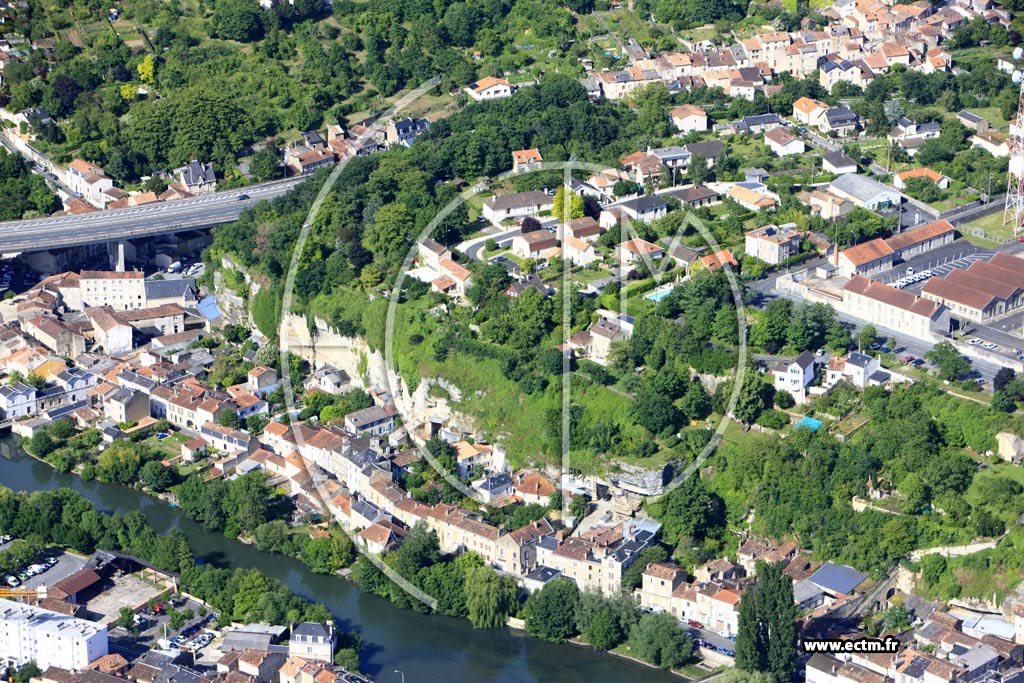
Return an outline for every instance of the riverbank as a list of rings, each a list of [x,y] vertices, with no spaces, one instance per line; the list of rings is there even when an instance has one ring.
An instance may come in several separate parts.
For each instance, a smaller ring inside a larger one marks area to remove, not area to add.
[[[569,657],[565,645],[555,645],[509,629],[474,630],[467,620],[400,609],[386,600],[360,591],[354,584],[336,576],[315,574],[299,561],[286,556],[267,553],[204,529],[184,516],[183,512],[135,489],[94,481],[84,481],[78,476],[56,472],[51,465],[28,456],[12,437],[0,438],[0,483],[14,490],[36,491],[64,487],[77,491],[104,512],[140,512],[160,534],[178,528],[188,540],[198,561],[228,568],[255,568],[285,584],[297,595],[311,601],[324,603],[335,617],[341,631],[357,631],[364,641],[362,670],[382,683],[401,680],[393,671],[416,672],[416,680],[422,683],[448,683],[452,680],[487,680],[523,683],[631,683],[637,679],[657,683],[678,683],[680,677],[587,648],[573,648]]]

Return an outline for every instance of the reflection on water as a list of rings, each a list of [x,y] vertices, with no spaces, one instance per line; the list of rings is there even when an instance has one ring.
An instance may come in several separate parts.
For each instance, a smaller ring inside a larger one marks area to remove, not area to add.
[[[516,683],[628,683],[642,681],[656,683],[679,682],[679,678],[573,645],[553,645],[507,629],[481,631],[472,629],[468,621],[401,610],[382,598],[362,593],[350,583],[340,578],[313,574],[298,560],[262,552],[253,547],[208,531],[184,517],[181,511],[131,489],[93,481],[84,483],[76,476],[56,473],[52,468],[25,455],[14,437],[4,437],[0,443],[0,484],[12,489],[30,491],[63,487],[73,488],[104,512],[126,513],[138,509],[159,533],[176,527],[186,535],[198,559],[224,567],[254,567],[288,585],[299,596],[324,603],[336,617],[341,629],[359,631],[364,642],[363,669],[382,683],[401,680],[395,669],[403,671],[409,683],[473,683],[489,681]]]

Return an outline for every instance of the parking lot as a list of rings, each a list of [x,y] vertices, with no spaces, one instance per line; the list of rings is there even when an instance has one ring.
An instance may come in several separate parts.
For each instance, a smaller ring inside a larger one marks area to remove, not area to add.
[[[127,606],[138,609],[152,599],[164,592],[167,588],[141,579],[133,575],[122,575],[113,578],[113,585],[87,603],[87,608],[90,619],[108,625],[113,624],[118,619],[121,607]]]
[[[35,589],[41,586],[52,586],[78,571],[82,568],[86,559],[65,553],[55,556],[57,563],[46,571],[35,576],[29,577],[23,582],[23,587],[29,589]]]
[[[2,576],[3,585],[26,589],[35,589],[41,586],[50,586],[66,578],[80,569],[85,563],[85,559],[57,551],[48,552],[44,550],[36,558],[20,567],[15,574],[7,574]],[[0,543],[0,552],[7,550],[15,539],[10,539]]]

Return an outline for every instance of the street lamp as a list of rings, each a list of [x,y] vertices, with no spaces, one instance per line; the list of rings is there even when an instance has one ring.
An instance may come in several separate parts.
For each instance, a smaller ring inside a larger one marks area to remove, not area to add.
[[[401,677],[402,683],[405,683],[404,673],[403,672],[399,670],[395,670],[394,673],[397,673],[401,675]]]

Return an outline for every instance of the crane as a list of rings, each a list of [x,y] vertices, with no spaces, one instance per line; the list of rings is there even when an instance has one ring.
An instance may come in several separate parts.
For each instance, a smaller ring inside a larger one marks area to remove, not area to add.
[[[40,586],[34,589],[20,588],[14,588],[0,587],[0,598],[37,598],[41,599],[46,598],[48,593],[46,586]]]

